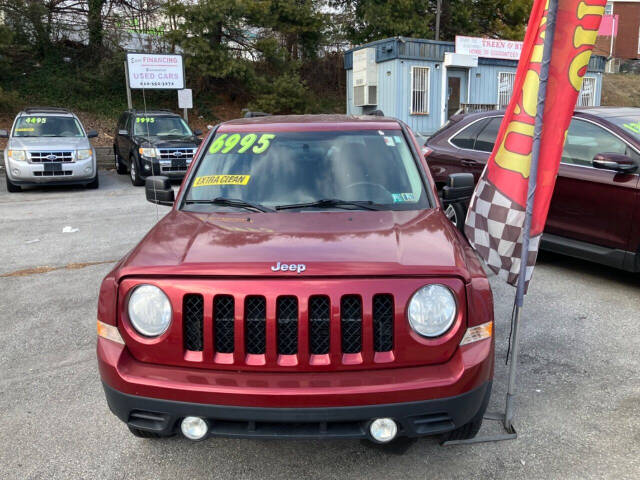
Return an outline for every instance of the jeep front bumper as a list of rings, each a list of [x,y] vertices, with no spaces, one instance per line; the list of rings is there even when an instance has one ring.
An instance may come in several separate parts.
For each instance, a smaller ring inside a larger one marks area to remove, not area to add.
[[[413,437],[445,433],[466,424],[487,404],[490,393],[493,370],[493,340],[489,339],[459,348],[449,361],[440,365],[376,370],[311,373],[237,372],[166,366],[145,363],[135,360],[124,345],[99,337],[97,348],[100,371],[110,410],[131,427],[168,436],[179,431],[180,420],[186,416],[198,416],[206,419],[210,426],[209,435],[247,437],[326,437],[365,438],[367,422],[379,417],[393,417],[400,425],[399,435]]]

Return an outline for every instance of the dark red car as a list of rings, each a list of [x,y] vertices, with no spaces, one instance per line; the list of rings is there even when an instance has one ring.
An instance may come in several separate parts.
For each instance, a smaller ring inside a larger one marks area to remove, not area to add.
[[[569,129],[541,248],[635,272],[640,272],[640,108],[598,108],[577,109]],[[423,148],[430,170],[439,189],[443,187],[452,173],[471,172],[477,181],[492,151],[504,112],[495,111],[453,117],[450,123],[429,139]],[[465,210],[458,204],[449,207],[448,215],[458,226],[464,223]]]
[[[396,120],[380,117],[312,116],[270,117],[236,120],[219,125],[202,144],[176,198],[166,177],[150,177],[145,184],[148,200],[174,207],[104,279],[99,296],[97,357],[109,407],[138,436],[167,436],[179,432],[194,440],[211,435],[253,437],[356,437],[386,443],[396,438],[440,434],[459,439],[476,435],[489,399],[494,368],[493,309],[491,291],[482,268],[465,239],[447,219],[417,142],[407,127]]]

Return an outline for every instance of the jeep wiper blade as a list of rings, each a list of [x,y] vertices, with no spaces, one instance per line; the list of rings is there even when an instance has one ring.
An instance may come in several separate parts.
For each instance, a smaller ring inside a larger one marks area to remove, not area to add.
[[[249,210],[264,212],[273,212],[274,210],[257,203],[245,201],[246,200],[228,198],[222,197],[218,197],[213,199],[199,200],[193,199],[184,201],[187,204],[208,204],[242,208]]]
[[[293,204],[276,206],[275,209],[280,210],[310,208],[337,207],[335,208],[350,207],[358,207],[369,210],[380,210],[380,204],[377,204],[371,201],[352,201],[337,199],[322,199],[317,201],[305,203]]]

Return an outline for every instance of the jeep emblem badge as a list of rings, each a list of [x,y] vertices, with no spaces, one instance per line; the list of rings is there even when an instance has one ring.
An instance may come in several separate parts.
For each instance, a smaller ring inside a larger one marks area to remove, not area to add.
[[[285,271],[296,272],[300,274],[306,271],[306,264],[286,264],[279,262],[274,266],[271,266],[271,270],[275,272],[280,271]]]

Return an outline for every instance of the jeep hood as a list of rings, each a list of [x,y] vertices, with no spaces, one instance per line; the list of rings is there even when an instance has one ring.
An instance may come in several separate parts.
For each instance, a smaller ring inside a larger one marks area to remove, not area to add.
[[[259,276],[263,277],[300,276],[452,275],[469,279],[466,261],[468,251],[461,236],[440,210],[422,211],[376,211],[248,213],[195,213],[174,210],[161,220],[123,260],[117,269],[116,276],[120,278],[132,275]],[[272,271],[271,267],[279,262],[289,264],[305,264],[305,273]]]

